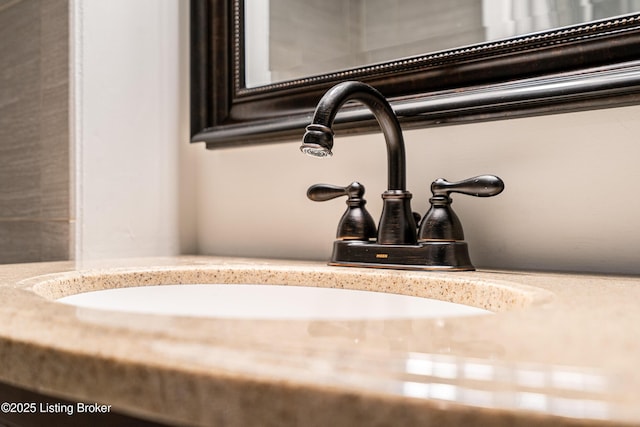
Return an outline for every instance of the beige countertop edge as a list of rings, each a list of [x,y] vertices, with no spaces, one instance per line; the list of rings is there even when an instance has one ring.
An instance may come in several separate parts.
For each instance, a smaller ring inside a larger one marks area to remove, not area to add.
[[[640,376],[636,367],[640,356],[640,278],[571,274],[488,271],[457,273],[434,273],[329,267],[321,263],[205,257],[164,258],[6,265],[0,267],[0,381],[65,399],[106,402],[122,412],[155,420],[192,425],[441,425],[511,425],[515,419],[521,425],[640,425]],[[480,306],[496,311],[497,315],[454,319],[413,319],[354,321],[240,321],[126,314],[116,315],[64,306],[49,299],[80,290],[114,286],[108,278],[129,284],[220,281],[239,284],[253,278],[268,283],[299,285],[311,284],[421,295]]]

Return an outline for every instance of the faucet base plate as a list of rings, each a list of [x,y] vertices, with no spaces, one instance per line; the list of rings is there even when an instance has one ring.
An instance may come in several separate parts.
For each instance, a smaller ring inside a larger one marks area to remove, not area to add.
[[[473,271],[475,269],[470,260],[466,243],[459,241],[431,241],[421,242],[416,245],[384,245],[373,242],[359,241],[339,240],[334,242],[333,253],[329,265],[340,266],[381,268],[396,269],[419,270]]]

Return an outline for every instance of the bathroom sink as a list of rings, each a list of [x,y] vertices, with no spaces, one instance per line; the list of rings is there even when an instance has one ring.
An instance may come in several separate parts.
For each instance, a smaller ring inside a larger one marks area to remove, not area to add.
[[[312,287],[254,284],[180,284],[178,285],[138,286],[109,289],[80,293],[57,299],[57,301],[79,307],[120,312],[234,319],[289,319],[312,320],[340,320],[414,318],[440,318],[490,314],[490,311],[466,305],[426,298],[370,291]]]

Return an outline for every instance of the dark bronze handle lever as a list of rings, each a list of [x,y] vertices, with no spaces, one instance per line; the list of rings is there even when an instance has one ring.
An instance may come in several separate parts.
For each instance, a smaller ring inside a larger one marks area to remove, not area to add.
[[[451,207],[452,201],[449,194],[455,192],[478,197],[492,197],[504,191],[504,182],[498,177],[491,175],[482,175],[456,182],[449,182],[441,178],[434,181],[431,185],[431,191],[433,195],[429,200],[431,206],[421,222],[418,237],[419,242],[432,241],[461,241],[465,239],[461,222]]]
[[[499,177],[491,175],[482,175],[456,182],[449,182],[442,178],[436,179],[431,185],[431,191],[434,196],[448,196],[450,193],[455,192],[478,197],[490,197],[501,193],[504,189],[504,183]]]
[[[328,184],[317,184],[310,187],[307,192],[307,197],[313,201],[327,201],[342,196],[347,196],[351,199],[362,199],[365,191],[364,186],[357,182],[353,182],[348,186],[344,187]]]
[[[366,202],[363,197],[365,191],[364,186],[357,182],[353,182],[349,186],[343,187],[327,184],[317,184],[310,187],[307,191],[307,196],[310,200],[319,202],[326,201],[342,196],[348,196],[347,203],[347,209],[343,215],[339,223],[336,235],[339,240],[353,240],[368,241],[376,237],[376,226],[373,219],[364,206]]]

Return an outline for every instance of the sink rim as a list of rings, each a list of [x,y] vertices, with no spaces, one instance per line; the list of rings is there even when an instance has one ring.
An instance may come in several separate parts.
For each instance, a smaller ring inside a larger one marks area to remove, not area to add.
[[[552,293],[543,289],[510,281],[474,277],[475,272],[458,273],[446,272],[414,272],[355,268],[281,265],[273,264],[248,264],[227,264],[118,268],[94,270],[82,270],[37,277],[21,282],[21,286],[48,300],[56,300],[63,297],[83,292],[126,287],[180,284],[205,284],[209,283],[232,284],[258,283],[265,285],[309,286],[372,291],[428,298],[476,307],[497,313],[538,306],[551,302],[555,297]]]

